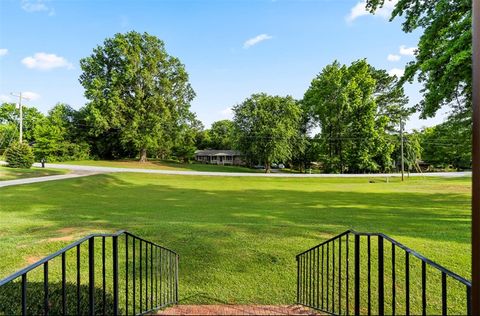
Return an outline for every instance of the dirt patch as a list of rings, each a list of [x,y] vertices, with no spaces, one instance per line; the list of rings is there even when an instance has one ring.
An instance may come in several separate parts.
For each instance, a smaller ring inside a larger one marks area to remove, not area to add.
[[[78,229],[74,228],[75,227],[64,227],[66,228],[62,228],[58,230],[57,229],[57,233],[62,234],[70,234]]]
[[[30,265],[42,259],[44,257],[34,256],[28,256],[26,259],[28,265]]]
[[[47,239],[47,242],[66,241],[71,241],[75,239],[75,237],[73,236],[63,236],[61,237],[56,237]]]
[[[65,242],[72,241],[78,239],[79,239],[79,235],[83,234],[83,230],[73,227],[66,227],[59,229],[53,234],[52,235],[57,237],[52,237],[45,240],[47,242],[56,242],[61,241]]]

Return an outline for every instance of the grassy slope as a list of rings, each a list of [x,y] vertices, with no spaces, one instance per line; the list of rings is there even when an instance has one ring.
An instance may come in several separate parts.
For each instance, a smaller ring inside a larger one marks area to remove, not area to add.
[[[95,166],[107,167],[130,168],[150,169],[171,170],[197,171],[212,172],[264,172],[261,170],[257,170],[239,166],[217,165],[204,164],[198,163],[184,164],[166,161],[158,161],[152,160],[145,163],[141,163],[137,161],[125,160],[113,161],[97,160],[99,161],[91,160],[86,160],[84,161],[78,161],[62,162],[62,164],[82,165]]]
[[[230,302],[253,303],[290,303],[294,301],[295,289],[295,254],[349,228],[358,230],[383,232],[441,264],[466,277],[470,276],[470,179],[412,179],[405,183],[368,183],[368,179],[314,179],[222,178],[121,174],[96,176],[0,189],[1,200],[0,207],[0,247],[3,258],[0,262],[0,278],[33,261],[92,231],[111,231],[125,229],[175,250],[181,255],[180,293],[183,298],[202,293]]]
[[[67,172],[66,171],[57,169],[37,168],[25,169],[7,168],[9,167],[0,166],[0,181],[11,180],[25,178],[38,177],[55,175],[64,174]]]

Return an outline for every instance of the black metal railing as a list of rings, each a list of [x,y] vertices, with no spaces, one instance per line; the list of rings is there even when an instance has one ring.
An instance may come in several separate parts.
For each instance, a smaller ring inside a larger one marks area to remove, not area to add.
[[[170,305],[178,303],[178,255],[173,251],[125,231],[121,231],[111,234],[93,234],[85,237],[17,272],[0,281],[0,314],[11,315],[43,314],[82,315],[86,314],[91,315],[99,314],[106,315],[139,315],[149,313]]]
[[[312,308],[331,314],[346,315],[382,315],[386,314],[415,315],[423,314],[449,315],[471,314],[471,283],[467,280],[430,260],[384,234],[376,233],[361,233],[349,230],[295,256],[297,263],[297,303]]]

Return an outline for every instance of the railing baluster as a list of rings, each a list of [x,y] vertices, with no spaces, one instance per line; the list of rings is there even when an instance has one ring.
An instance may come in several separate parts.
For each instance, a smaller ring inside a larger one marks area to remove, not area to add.
[[[325,298],[324,287],[324,277],[325,273],[324,268],[324,247],[322,244],[322,261],[321,259],[322,267],[322,282],[321,286],[322,296],[322,301],[321,306],[323,310],[324,308],[324,302]]]
[[[367,301],[368,311],[368,315],[371,315],[371,236],[367,236],[367,284],[368,282],[367,291]]]
[[[378,236],[378,314],[380,315],[384,315],[384,247],[383,238],[382,236]]]
[[[132,260],[133,258],[132,265],[132,270],[133,274],[132,278],[133,284],[132,301],[133,303],[132,307],[133,311],[133,315],[136,315],[136,290],[136,238],[132,237],[133,248],[132,251]]]
[[[143,311],[143,286],[142,288],[143,282],[142,263],[142,240],[139,240],[139,271],[140,276],[139,293],[140,294],[139,297],[140,300],[139,305],[140,313],[144,312]]]
[[[338,289],[338,314],[342,315],[341,308],[341,296],[342,290],[341,292],[342,286],[342,268],[341,270],[342,264],[341,258],[342,254],[341,252],[342,250],[342,237],[340,237],[339,240],[339,247],[338,266],[339,264],[338,272],[339,270],[338,281],[339,285]]]
[[[118,315],[118,309],[119,295],[118,290],[119,292],[118,285],[118,237],[113,235],[112,239],[113,263],[113,315],[116,316]]]
[[[300,304],[300,277],[301,279],[300,270],[300,265],[299,256],[296,257],[297,271],[297,281],[296,296],[296,300],[297,304]]]
[[[77,315],[81,315],[81,286],[80,288],[81,284],[80,265],[80,245],[77,245],[76,249],[77,251],[76,257],[77,261],[77,267],[76,265],[77,271],[77,296]]]
[[[309,253],[310,261],[310,267],[308,272],[310,279],[309,287],[309,291],[310,295],[308,297],[310,307],[311,306],[313,306],[312,302],[313,300],[313,264],[314,260],[313,255],[314,253],[310,251]]]
[[[427,305],[426,298],[426,265],[425,261],[422,260],[422,315],[426,315],[426,303]]]
[[[179,300],[178,292],[178,288],[179,280],[178,281],[179,273],[178,268],[179,260],[179,256],[177,255],[175,255],[175,302],[173,303],[178,304]]]
[[[327,311],[329,307],[329,286],[330,282],[329,275],[329,264],[330,266],[329,257],[329,243],[327,243],[327,247],[326,264],[326,269],[327,267],[326,276],[326,307]]]
[[[405,252],[405,277],[406,297],[406,308],[405,313],[407,316],[410,315],[410,284],[409,279],[410,273],[409,254],[409,252]]]
[[[162,285],[164,277],[163,276],[163,270],[164,272],[163,265],[163,249],[160,249],[160,306],[163,306],[164,302],[164,297],[162,289]]]
[[[88,241],[88,249],[89,271],[89,315],[94,315],[95,313],[95,300],[94,296],[95,286],[95,275],[94,266],[95,262],[94,257],[94,237],[91,237]]]
[[[442,315],[447,315],[447,277],[445,272],[442,272]]]
[[[396,287],[395,283],[396,281],[395,262],[395,246],[392,242],[392,315],[395,315],[396,303]]]
[[[67,314],[66,309],[66,254],[64,251],[61,256],[61,260],[62,278],[62,314],[65,315]]]
[[[129,258],[128,253],[129,253],[128,248],[128,235],[125,235],[125,315],[128,315],[129,296],[128,285],[128,270],[129,272],[128,265]]]
[[[333,240],[332,245],[332,293],[331,297],[332,301],[332,310],[334,314],[335,312],[335,240]]]
[[[148,243],[145,243],[145,311],[148,310],[148,284],[149,286],[148,277]]]
[[[466,287],[467,305],[467,315],[471,315],[472,314],[471,309],[471,286],[467,285]]]
[[[312,283],[312,294],[313,292],[312,299],[312,306],[316,306],[316,281],[317,283],[316,275],[315,270],[316,272],[316,252],[315,249],[312,253],[313,258],[311,274],[312,274],[312,278],[313,282]]]
[[[22,315],[25,316],[27,313],[27,275],[25,272],[21,277],[21,293],[22,311]]]
[[[346,315],[348,316],[349,314],[350,309],[349,302],[349,232],[346,236]]]
[[[306,268],[305,270],[306,260],[305,255],[302,255],[302,303],[305,304],[306,304]]]
[[[105,248],[105,236],[103,236],[102,239],[102,314],[105,315],[106,315],[106,267]]]
[[[360,237],[359,235],[355,235],[355,249],[354,253],[355,259],[354,286],[355,306],[355,307],[354,311],[355,315],[360,315]]]
[[[150,275],[151,273],[150,282],[150,309],[153,309],[153,298],[154,290],[153,283],[154,285],[153,270],[153,244],[150,244]]]
[[[43,266],[44,266],[44,314],[47,315],[49,314],[49,289],[48,273],[48,262],[49,261],[45,262]]]
[[[317,267],[316,272],[316,281],[317,279],[316,288],[316,308],[319,308],[320,306],[320,300],[319,302],[320,294],[320,249],[318,246],[316,249],[317,254],[316,256],[317,260],[316,267]]]

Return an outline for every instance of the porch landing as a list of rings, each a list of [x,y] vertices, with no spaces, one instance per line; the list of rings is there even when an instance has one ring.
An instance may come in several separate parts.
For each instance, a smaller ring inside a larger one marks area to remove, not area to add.
[[[316,311],[297,305],[219,305],[177,305],[158,312],[157,315],[323,315]]]

